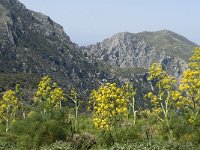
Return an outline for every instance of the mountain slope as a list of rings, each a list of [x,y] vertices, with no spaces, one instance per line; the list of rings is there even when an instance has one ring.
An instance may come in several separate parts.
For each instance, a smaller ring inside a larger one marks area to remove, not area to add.
[[[192,51],[196,45],[196,44],[188,40],[182,36],[175,33],[171,31],[165,30],[154,32],[143,32],[135,34],[127,32],[115,34],[110,38],[104,40],[100,43],[94,45],[90,45],[86,47],[82,47],[82,50],[87,54],[88,58],[94,57],[114,67],[116,71],[132,70],[132,72],[136,73],[139,71],[140,73],[145,71],[153,62],[159,62],[163,64],[167,71],[173,74],[178,78],[188,65],[186,63]]]
[[[31,84],[33,79],[37,80],[44,75],[49,75],[51,76],[62,85],[67,88],[71,85],[76,86],[83,90],[95,87],[103,79],[107,78],[107,74],[105,72],[101,71],[98,65],[95,61],[89,62],[87,60],[79,49],[77,45],[71,42],[70,38],[66,35],[61,26],[54,22],[48,17],[40,13],[34,12],[25,8],[26,7],[17,0],[0,0],[0,67],[0,77],[3,78],[0,83],[2,91],[4,89],[3,85],[13,86],[11,80],[20,81],[26,78]],[[12,75],[12,79],[9,80],[5,78],[8,74]]]

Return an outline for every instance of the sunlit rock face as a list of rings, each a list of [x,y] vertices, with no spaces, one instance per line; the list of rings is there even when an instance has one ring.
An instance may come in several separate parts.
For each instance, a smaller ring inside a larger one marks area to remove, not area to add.
[[[88,57],[94,57],[107,63],[114,67],[125,68],[142,68],[147,69],[152,63],[157,62],[162,63],[163,67],[170,73],[174,75],[179,78],[182,73],[187,67],[187,61],[190,56],[192,51],[196,45],[196,44],[186,39],[186,38],[171,31],[165,30],[154,32],[143,32],[135,34],[126,32],[116,34],[109,38],[104,40],[100,43],[94,45],[90,45],[82,48],[82,50],[86,53]]]

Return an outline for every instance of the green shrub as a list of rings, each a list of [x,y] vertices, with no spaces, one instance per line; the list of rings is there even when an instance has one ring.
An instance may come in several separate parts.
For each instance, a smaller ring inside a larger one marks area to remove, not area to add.
[[[183,144],[174,143],[166,142],[160,142],[162,143],[156,142],[147,142],[149,143],[142,142],[138,142],[140,143],[136,143],[132,144],[134,143],[121,144],[117,143],[110,148],[110,150],[198,150],[200,148],[199,146],[195,146],[187,143]]]
[[[62,127],[57,121],[53,120],[49,120],[47,121],[42,124],[41,124],[39,129],[36,133],[34,137],[34,141],[35,147],[40,146],[47,144],[51,144],[55,142],[57,140],[66,140],[66,133],[64,129],[64,124]]]
[[[0,140],[0,150],[16,150],[16,146],[15,148],[16,145],[11,142],[7,142],[3,141]]]
[[[33,148],[33,141],[31,136],[29,135],[21,135],[23,136],[19,136],[17,139],[17,147],[22,150],[29,150]]]
[[[84,133],[80,134],[74,134],[72,138],[70,140],[71,144],[74,149],[80,150],[84,150],[91,149],[95,144],[96,146],[96,140],[94,136],[88,133]]]
[[[72,150],[72,148],[70,144],[62,141],[57,141],[59,142],[56,142],[52,144],[49,146],[45,146],[41,147],[41,150]]]
[[[136,130],[138,129],[136,125],[134,127],[134,125],[129,127],[125,127],[128,125],[124,126],[120,128],[119,128],[115,131],[113,133],[113,137],[114,135],[115,142],[120,143],[132,142],[141,141],[141,130]]]
[[[66,138],[71,135],[70,126],[71,128],[70,124],[63,122],[58,121],[53,119],[48,119],[41,114],[40,113],[36,113],[27,118],[16,122],[11,131],[13,133],[17,135],[17,147],[20,149],[25,149],[38,148],[44,145],[48,145],[53,143],[57,141],[66,141]]]
[[[16,145],[17,141],[16,140],[16,136],[10,133],[4,133],[0,134],[0,150],[12,150],[16,149]]]

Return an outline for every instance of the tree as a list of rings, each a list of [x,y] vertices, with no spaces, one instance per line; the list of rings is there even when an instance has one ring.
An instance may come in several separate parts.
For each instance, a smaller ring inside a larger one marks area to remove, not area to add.
[[[18,97],[17,99],[16,94],[13,90],[9,90],[5,92],[1,100],[0,101],[0,114],[2,118],[6,121],[6,134],[11,127],[12,122],[14,122],[16,113],[18,110]]]
[[[128,101],[125,96],[124,93],[123,88],[119,87],[117,87],[115,83],[111,84],[112,83],[107,83],[104,85],[100,86],[97,90],[93,90],[91,93],[89,101],[89,103],[91,106],[94,112],[93,113],[93,121],[96,128],[104,130],[109,130],[113,127],[116,126],[117,122],[124,118],[122,117],[127,115],[127,111]]]
[[[190,59],[190,63],[188,64],[189,68],[183,73],[183,76],[180,82],[180,84],[179,88],[182,93],[183,97],[181,102],[180,104],[192,110],[193,114],[192,118],[196,118],[195,116],[199,113],[200,105],[200,47],[199,47],[195,49],[194,48],[193,55]]]
[[[148,93],[145,97],[149,98],[152,108],[151,107],[152,114],[156,116],[160,121],[165,122],[169,130],[170,134],[172,134],[172,131],[170,130],[169,121],[170,118],[169,113],[171,109],[172,111],[177,101],[178,97],[175,97],[174,98],[175,93],[177,96],[180,94],[177,95],[178,91],[175,90],[176,81],[175,78],[167,74],[166,71],[163,70],[161,65],[159,64],[155,64],[154,62],[150,68],[148,74],[148,81],[150,81],[152,91]]]
[[[57,109],[62,107],[62,100],[63,102],[66,98],[64,91],[61,87],[58,86],[56,82],[52,82],[51,78],[47,76],[43,77],[38,86],[38,89],[35,96],[35,102],[37,103],[41,103],[44,109],[43,108],[43,113],[46,114],[46,112],[50,113],[53,111],[51,110]]]

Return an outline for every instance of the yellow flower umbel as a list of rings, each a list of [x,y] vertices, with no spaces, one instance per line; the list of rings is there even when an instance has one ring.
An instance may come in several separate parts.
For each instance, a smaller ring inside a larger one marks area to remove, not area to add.
[[[118,87],[117,87],[115,83],[111,84],[112,83],[106,83],[105,85],[101,86],[96,90],[93,90],[90,96],[89,104],[92,106],[94,112],[93,115],[93,121],[96,128],[104,130],[109,130],[114,126],[116,125],[117,121],[121,120],[125,114],[126,116],[127,114],[127,109],[128,101],[122,88]]]
[[[178,97],[173,97],[174,95],[178,96],[181,95],[177,92],[179,91],[175,91],[175,86],[176,80],[171,76],[166,73],[167,72],[163,70],[161,65],[159,64],[153,64],[149,70],[148,81],[150,81],[152,92],[150,92],[144,97],[146,97],[150,100],[152,108],[152,114],[156,116],[157,116],[158,119],[164,122],[165,122],[168,127],[170,132],[169,121],[169,113],[171,109],[173,109],[177,101]]]
[[[152,92],[150,92],[145,96],[148,98],[149,98],[151,103],[153,107],[153,110],[159,113],[160,112],[164,113],[164,115],[167,115],[170,109],[173,107],[177,100],[179,95],[180,95],[179,92],[174,90],[176,81],[173,77],[167,74],[166,71],[163,70],[161,65],[159,64],[153,64],[149,70],[148,81],[150,81],[151,86],[152,88]],[[174,97],[176,94],[176,98]],[[161,107],[161,111],[160,109]]]
[[[189,65],[189,67],[183,74],[183,78],[181,79],[179,88],[180,90],[183,94],[183,98],[182,105],[186,106],[191,109],[194,113],[198,113],[198,110],[200,106],[200,47],[198,48],[197,48],[192,52],[194,53],[192,57],[190,59],[191,62],[187,65]]]
[[[44,109],[43,111],[44,115],[47,111],[49,114],[52,110],[57,109],[62,107],[61,102],[65,100],[66,99],[64,91],[61,87],[58,86],[56,82],[52,82],[51,78],[47,76],[46,76],[44,77],[43,77],[38,86],[38,89],[35,96],[35,101],[36,103],[40,103],[42,104]]]
[[[18,98],[16,97],[16,93],[14,92],[15,91],[9,90],[5,92],[1,100],[0,101],[0,115],[6,122],[6,132],[10,129],[11,125],[11,123],[15,120],[15,116],[18,109]]]

